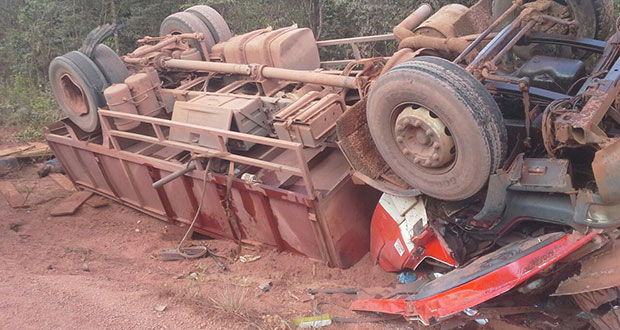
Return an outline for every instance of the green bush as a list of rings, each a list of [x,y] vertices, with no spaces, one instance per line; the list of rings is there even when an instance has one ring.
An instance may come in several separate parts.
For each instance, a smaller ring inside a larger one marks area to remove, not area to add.
[[[29,141],[41,139],[44,126],[59,118],[59,114],[56,109],[57,105],[50,92],[41,86],[37,86],[33,84],[31,79],[22,75],[16,75],[7,83],[0,83],[0,125],[5,126],[12,126],[21,130],[15,135],[16,140]]]

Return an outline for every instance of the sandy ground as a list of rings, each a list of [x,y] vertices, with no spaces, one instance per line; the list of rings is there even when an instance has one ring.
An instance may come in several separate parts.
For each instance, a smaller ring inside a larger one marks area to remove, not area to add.
[[[12,181],[21,193],[31,191],[27,203],[30,207],[26,209],[13,209],[0,196],[0,325],[2,329],[251,329],[255,328],[270,329],[287,328],[287,321],[296,316],[312,316],[315,306],[320,311],[343,317],[360,317],[346,309],[354,297],[342,294],[310,296],[306,291],[310,288],[328,288],[386,286],[395,283],[395,275],[386,273],[371,264],[368,257],[349,270],[332,269],[299,256],[253,247],[244,247],[243,254],[261,256],[259,260],[249,263],[225,261],[230,270],[226,272],[220,270],[211,258],[186,261],[164,262],[153,257],[163,249],[175,247],[186,228],[173,226],[112,202],[104,208],[96,209],[84,205],[72,216],[52,217],[48,215],[52,206],[69,194],[48,177],[40,180],[36,174],[36,167],[32,165],[1,179]],[[340,325],[350,329],[409,328],[409,323],[400,320],[387,323]],[[235,244],[226,241],[204,240],[221,255],[226,257],[236,248]],[[266,281],[274,284],[270,292],[263,292],[258,286]]]
[[[347,309],[355,296],[340,294],[309,296],[307,289],[394,286],[397,275],[384,272],[366,257],[349,270],[333,269],[304,257],[257,247],[244,247],[243,254],[261,257],[252,263],[225,261],[230,271],[223,272],[211,258],[170,262],[160,261],[154,256],[163,249],[175,247],[186,229],[168,224],[112,202],[104,208],[96,209],[83,205],[73,216],[49,217],[49,211],[56,203],[70,194],[49,178],[38,179],[35,164],[0,179],[12,181],[23,194],[29,192],[26,209],[13,209],[0,196],[0,329],[294,329],[290,320],[296,316],[311,316],[318,312],[327,313],[335,317],[366,318],[374,316],[356,314]],[[418,329],[419,325],[399,319],[394,321],[350,324],[337,323],[329,327],[336,329]],[[223,257],[229,256],[236,247],[232,242],[204,239],[205,243]],[[455,327],[465,329],[479,328],[471,322],[452,321],[450,327],[445,324],[437,328],[447,329]],[[552,320],[549,325],[535,328],[562,328],[560,320]],[[269,292],[263,292],[258,286],[267,282],[274,284]],[[503,325],[485,328],[510,329]]]

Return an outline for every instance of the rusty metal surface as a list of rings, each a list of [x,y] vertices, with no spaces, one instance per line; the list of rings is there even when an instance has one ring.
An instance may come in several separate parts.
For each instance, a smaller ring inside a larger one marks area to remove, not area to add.
[[[368,228],[372,207],[378,198],[365,187],[353,185],[346,161],[337,150],[333,150],[331,159],[309,173],[315,176],[316,188],[323,193],[318,200],[306,195],[303,185],[286,190],[235,179],[232,186],[232,200],[233,210],[239,220],[242,241],[250,243],[260,243],[282,250],[305,255],[313,259],[325,261],[336,267],[348,268],[359,260],[368,250]],[[165,221],[189,223],[193,217],[201,195],[202,171],[192,171],[180,180],[175,180],[159,189],[153,189],[152,183],[180,169],[180,164],[135,153],[112,150],[101,145],[73,139],[65,132],[47,134],[47,140],[77,186],[95,192]],[[235,238],[221,201],[225,193],[226,179],[223,175],[211,174],[206,190],[202,208],[197,222],[196,231],[214,237],[231,239]],[[352,212],[345,212],[336,205],[346,205]],[[367,205],[360,208],[356,205]]]
[[[581,269],[580,273],[562,282],[557,289],[554,295],[571,295],[612,288],[620,285],[620,242],[616,240],[612,244],[614,245],[599,253],[595,253],[591,256],[581,260]]]
[[[401,41],[407,37],[413,36],[413,30],[417,28],[420,24],[430,17],[432,10],[431,6],[428,4],[423,4],[414,11],[393,29],[394,36],[400,41]]]
[[[620,288],[616,287],[613,288],[590,292],[574,295],[573,298],[577,305],[585,312],[585,316],[589,319],[591,325],[597,330],[610,329],[620,329],[620,307],[610,302],[612,302],[620,297]],[[602,307],[603,313],[596,311]]]
[[[609,203],[616,203],[620,202],[620,139],[617,139],[597,152],[592,163],[592,168],[599,192],[604,202]]]

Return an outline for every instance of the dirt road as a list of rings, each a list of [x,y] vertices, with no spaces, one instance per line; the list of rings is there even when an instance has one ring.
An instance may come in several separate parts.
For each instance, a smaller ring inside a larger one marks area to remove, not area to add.
[[[303,257],[254,247],[244,247],[243,254],[262,257],[251,263],[225,261],[230,269],[227,273],[220,270],[210,258],[191,261],[162,262],[152,256],[166,248],[175,247],[186,229],[170,225],[115,203],[96,210],[84,204],[74,216],[50,217],[49,212],[53,206],[69,194],[49,178],[38,179],[34,165],[1,179],[12,181],[23,194],[29,192],[26,209],[13,209],[0,196],[0,328],[9,329],[268,329],[287,329],[286,322],[295,316],[311,316],[315,307],[336,316],[350,317],[357,316],[346,309],[353,297],[341,294],[317,296],[313,301],[307,292],[308,288],[386,286],[395,283],[395,276],[373,266],[368,257],[350,270],[332,269]],[[408,328],[408,324],[401,320],[382,324],[356,324],[336,327],[353,329]],[[206,242],[222,256],[227,256],[237,247],[231,242],[210,240]],[[270,281],[274,284],[270,292],[264,292],[257,286]]]
[[[397,275],[384,272],[366,257],[349,270],[333,269],[303,257],[259,247],[244,247],[242,254],[260,259],[249,263],[227,260],[237,248],[233,242],[203,239],[222,258],[230,271],[222,271],[211,258],[170,262],[159,261],[155,256],[164,249],[175,247],[187,229],[165,223],[111,201],[107,207],[96,209],[84,204],[73,216],[49,217],[50,209],[70,194],[48,177],[39,180],[35,166],[31,165],[0,179],[10,181],[28,198],[25,209],[14,209],[0,196],[0,329],[289,329],[294,327],[290,321],[293,317],[328,313],[334,317],[366,319],[374,316],[356,314],[347,309],[355,295],[340,294],[311,296],[306,292],[312,288],[372,288],[394,286]],[[548,317],[542,314],[525,315],[516,323],[529,324],[528,328],[545,329],[556,328],[562,324],[571,329],[587,328],[587,322],[575,318],[569,302],[565,300],[558,306],[565,316]],[[387,322],[335,324],[328,329],[420,329],[419,325],[399,319]],[[460,319],[452,319],[435,329],[472,329],[481,328],[472,319],[467,325]],[[500,320],[490,320],[495,326],[489,324],[483,329],[526,329]],[[272,282],[272,287],[267,293],[260,289],[260,284]]]

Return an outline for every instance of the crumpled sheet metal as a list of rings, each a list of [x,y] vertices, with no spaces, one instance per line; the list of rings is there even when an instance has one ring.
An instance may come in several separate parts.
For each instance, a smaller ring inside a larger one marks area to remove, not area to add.
[[[610,243],[612,247],[604,248],[604,252],[596,253],[592,257],[588,257],[581,261],[581,270],[579,274],[569,278],[561,282],[553,296],[568,295],[572,295],[606,289],[620,286],[620,241],[617,240]]]
[[[599,235],[595,232],[585,235],[579,233],[569,234],[554,233],[539,237],[515,243],[480,258],[469,265],[451,272],[421,287],[417,293],[407,298],[391,299],[371,299],[354,301],[351,306],[352,310],[402,315],[409,320],[419,320],[424,324],[428,325],[482,303],[508,291],[565,257]]]
[[[596,152],[592,167],[601,198],[607,203],[611,204],[620,202],[620,140],[619,138],[602,149]]]

